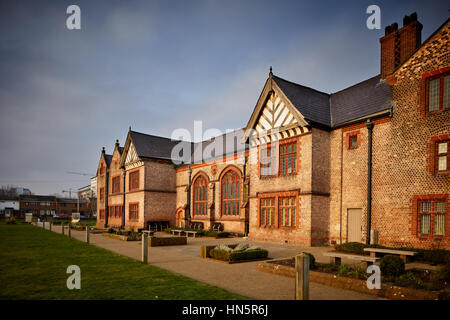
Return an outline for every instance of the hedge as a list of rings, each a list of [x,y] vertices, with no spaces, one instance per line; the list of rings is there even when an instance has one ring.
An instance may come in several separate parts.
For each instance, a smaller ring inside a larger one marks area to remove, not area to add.
[[[209,253],[210,257],[218,260],[229,261],[237,261],[250,260],[268,258],[268,251],[263,249],[243,251],[229,252],[224,250],[212,249]]]

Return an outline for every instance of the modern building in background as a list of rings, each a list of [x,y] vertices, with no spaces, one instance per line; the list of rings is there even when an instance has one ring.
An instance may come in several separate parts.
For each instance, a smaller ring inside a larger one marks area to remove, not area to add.
[[[19,214],[20,210],[20,203],[19,198],[18,196],[14,196],[0,195],[0,217],[10,217],[12,213],[13,215]]]
[[[89,212],[88,203],[85,199],[61,198],[55,196],[35,195],[23,195],[19,197],[20,205],[20,215],[21,217],[25,216],[25,213],[33,213],[34,216],[42,217],[49,216],[67,216],[71,217],[72,213],[79,212],[83,216],[87,216]]]

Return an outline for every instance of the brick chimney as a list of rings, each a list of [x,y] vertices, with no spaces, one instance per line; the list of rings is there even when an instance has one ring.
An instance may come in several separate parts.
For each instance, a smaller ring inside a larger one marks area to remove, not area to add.
[[[403,19],[403,27],[398,30],[398,24],[394,23],[385,28],[385,37],[380,38],[381,50],[381,77],[384,78],[389,75],[407,59],[413,53],[414,53],[421,44],[421,38],[422,24],[417,19],[417,13],[414,13],[409,16],[405,16]]]

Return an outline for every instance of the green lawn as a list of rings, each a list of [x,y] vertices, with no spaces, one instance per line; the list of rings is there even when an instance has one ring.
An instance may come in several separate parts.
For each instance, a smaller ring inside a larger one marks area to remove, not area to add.
[[[143,264],[137,261],[56,233],[26,224],[7,225],[1,220],[0,225],[0,299],[246,299],[241,296],[153,266]],[[78,265],[81,270],[81,290],[68,290],[66,284],[67,278],[71,275],[66,273],[68,265]]]

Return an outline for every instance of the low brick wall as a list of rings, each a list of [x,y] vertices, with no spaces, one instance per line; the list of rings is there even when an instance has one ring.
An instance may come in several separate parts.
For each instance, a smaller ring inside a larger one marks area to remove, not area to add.
[[[161,246],[182,245],[186,245],[187,243],[187,238],[185,237],[149,237],[148,240],[148,244],[150,247]]]
[[[310,281],[313,282],[341,289],[351,290],[370,295],[373,295],[394,300],[438,300],[438,293],[428,291],[381,284],[381,289],[368,289],[365,280],[356,279],[327,273],[310,270]],[[259,264],[256,269],[263,272],[295,278],[295,268],[264,262]]]

